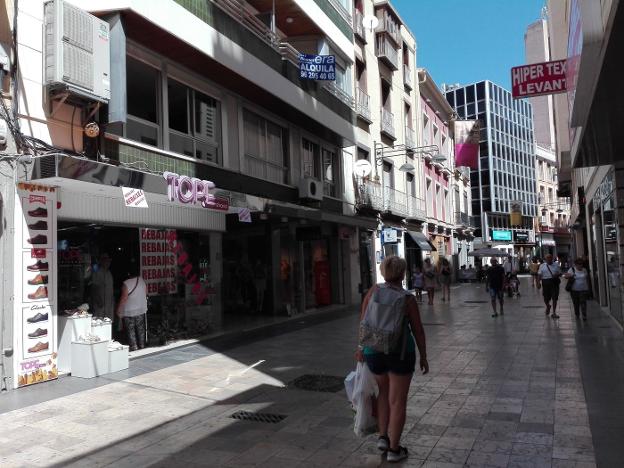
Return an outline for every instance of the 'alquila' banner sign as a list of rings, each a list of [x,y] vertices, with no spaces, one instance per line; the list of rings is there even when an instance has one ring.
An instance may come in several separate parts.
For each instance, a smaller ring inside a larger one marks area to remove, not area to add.
[[[335,67],[335,56],[331,55],[323,55],[301,54],[299,55],[300,69],[300,79],[319,80],[336,80]]]

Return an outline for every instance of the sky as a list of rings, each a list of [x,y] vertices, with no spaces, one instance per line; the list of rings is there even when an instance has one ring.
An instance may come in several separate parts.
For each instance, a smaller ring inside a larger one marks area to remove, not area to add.
[[[431,75],[438,85],[458,83],[465,84],[488,79],[510,90],[511,83],[510,74],[511,67],[525,64],[524,45],[524,32],[529,24],[539,19],[545,0],[391,0],[393,4],[408,27],[416,37],[417,45],[417,66],[428,69]]]

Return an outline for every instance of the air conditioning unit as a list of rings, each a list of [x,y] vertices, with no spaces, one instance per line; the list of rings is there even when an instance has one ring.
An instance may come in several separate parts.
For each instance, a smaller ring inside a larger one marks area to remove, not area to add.
[[[322,200],[323,196],[322,184],[319,180],[309,177],[305,177],[300,181],[299,186],[299,198],[303,199],[314,200]]]
[[[62,0],[52,0],[44,3],[44,83],[49,93],[65,92],[88,99],[106,103],[110,98],[110,40],[108,23]]]

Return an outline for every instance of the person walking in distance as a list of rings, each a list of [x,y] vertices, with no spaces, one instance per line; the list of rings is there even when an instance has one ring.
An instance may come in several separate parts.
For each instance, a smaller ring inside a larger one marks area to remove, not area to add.
[[[422,292],[424,285],[424,275],[420,268],[416,267],[412,276],[412,285],[415,291],[415,295],[417,302],[422,303]]]
[[[545,262],[541,264],[538,273],[539,283],[542,289],[544,302],[546,306],[545,313],[547,317],[551,315],[553,319],[559,318],[556,312],[559,293],[559,290],[561,271],[558,263],[554,262],[552,254],[547,254],[545,258]],[[551,313],[551,300],[552,302],[552,316]]]
[[[444,257],[440,257],[438,262],[437,269],[438,279],[441,286],[442,292],[442,301],[446,300],[450,301],[450,294],[451,272],[451,266],[449,261]]]
[[[573,267],[568,270],[563,276],[568,279],[568,284],[565,289],[570,292],[574,308],[575,317],[578,319],[581,313],[583,320],[587,320],[587,300],[589,293],[589,277],[588,272],[584,266],[583,258],[576,258]]]
[[[377,447],[382,451],[387,452],[387,461],[398,462],[408,457],[407,449],[399,444],[406,418],[406,408],[408,392],[416,364],[416,346],[420,356],[419,366],[424,375],[430,370],[427,359],[425,334],[416,301],[413,295],[402,287],[406,269],[406,261],[396,256],[389,256],[384,259],[381,265],[381,273],[385,280],[384,284],[374,286],[367,294],[362,304],[359,333],[360,346],[354,355],[359,362],[365,361],[370,370],[374,374],[379,390],[377,398],[377,413],[379,436]],[[379,345],[389,344],[379,337],[389,328],[380,328],[382,324],[394,323],[396,328],[392,328],[392,337],[398,330],[400,338],[388,352],[379,351]]]
[[[540,264],[539,263],[537,257],[533,257],[533,258],[529,266],[529,270],[531,275],[531,281],[532,287],[538,287],[538,272]]]
[[[491,258],[490,262],[491,266],[487,271],[486,288],[490,295],[493,312],[492,317],[497,317],[499,314],[497,313],[496,302],[498,300],[500,305],[500,315],[504,315],[504,294],[505,274],[505,270],[498,262],[496,258]]]
[[[435,290],[437,281],[436,274],[436,270],[432,263],[430,258],[426,258],[424,262],[424,266],[423,270],[424,276],[424,283],[425,289],[428,295],[428,305],[433,305],[434,295]]]

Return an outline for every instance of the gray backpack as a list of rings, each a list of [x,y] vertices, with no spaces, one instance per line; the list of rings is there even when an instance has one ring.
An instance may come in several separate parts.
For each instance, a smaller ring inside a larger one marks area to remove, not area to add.
[[[359,329],[359,345],[371,348],[376,351],[387,354],[401,352],[401,359],[404,358],[407,340],[407,326],[406,303],[407,297],[410,293],[402,289],[401,290],[390,287],[384,283],[376,288],[370,299]]]

